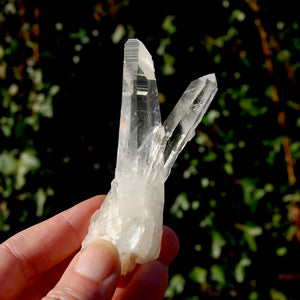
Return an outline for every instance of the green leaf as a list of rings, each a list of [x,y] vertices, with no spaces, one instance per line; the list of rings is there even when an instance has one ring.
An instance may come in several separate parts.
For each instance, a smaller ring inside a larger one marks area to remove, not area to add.
[[[56,95],[57,95],[60,90],[60,87],[57,85],[53,85],[49,90],[48,95],[52,97]]]
[[[18,167],[16,176],[15,187],[17,190],[22,188],[25,184],[26,183],[26,179],[25,178],[28,172],[38,169],[40,166],[40,161],[36,155],[35,151],[31,149],[28,149],[21,152],[18,162]]]
[[[164,61],[164,65],[162,67],[162,71],[163,75],[168,76],[174,74],[175,72],[174,63],[175,65],[175,57],[167,53],[164,53],[163,56]]]
[[[244,281],[245,277],[245,268],[251,265],[251,260],[245,255],[244,255],[236,266],[235,269],[234,274],[235,278],[238,283],[242,283]]]
[[[286,255],[286,254],[288,250],[286,247],[280,247],[276,249],[276,255],[278,256],[282,256]]]
[[[274,165],[275,157],[280,151],[282,146],[283,141],[281,135],[273,140],[266,140],[262,141],[262,142],[264,146],[268,146],[273,148],[270,152],[269,150],[269,155],[266,160],[268,164],[273,165]]]
[[[69,34],[69,37],[72,39],[78,39],[83,40],[87,37],[87,33],[85,29],[83,28],[79,28],[79,30],[77,32]]]
[[[226,241],[219,232],[215,231],[212,234],[212,249],[211,256],[216,259],[217,259],[220,257],[222,250],[222,248],[226,245]]]
[[[259,295],[258,293],[259,292],[253,291],[249,294],[249,298],[247,299],[251,300],[255,300],[259,299]]]
[[[288,298],[281,292],[273,288],[270,291],[270,296],[272,300],[287,300]]]
[[[211,212],[207,215],[205,217],[199,224],[199,225],[201,228],[208,227],[212,227],[213,223],[213,219],[215,215],[216,214],[212,211],[209,211]]]
[[[221,287],[225,285],[226,281],[224,271],[222,267],[218,265],[214,264],[216,265],[212,265],[210,270],[211,274],[211,279],[216,282],[220,284]]]
[[[24,135],[24,131],[26,126],[26,124],[23,120],[21,121],[20,121],[16,124],[15,129],[15,134],[17,138],[19,138],[23,136]]]
[[[214,152],[211,150],[209,150],[207,155],[203,156],[203,161],[207,162],[211,162],[217,159],[218,157],[218,155]]]
[[[111,38],[114,44],[118,44],[122,39],[125,35],[126,34],[126,30],[123,24],[118,24],[116,28],[115,29],[115,30],[111,36]]]
[[[293,158],[296,160],[300,159],[300,141],[296,141],[298,142],[291,143],[291,145],[290,146]]]
[[[47,195],[43,188],[39,188],[34,197],[37,206],[36,215],[36,216],[41,217],[43,215],[44,205],[46,201],[47,197]]]
[[[13,118],[9,117],[2,117],[0,120],[1,129],[4,135],[5,136],[7,137],[11,136],[12,130],[13,127],[15,122]]]
[[[170,45],[171,43],[171,38],[169,37],[167,38],[160,39],[160,44],[157,50],[158,51],[156,51],[159,56],[163,56],[166,52],[166,47]]]
[[[207,114],[203,117],[202,123],[206,125],[207,126],[208,126],[212,125],[215,121],[217,119],[221,116],[220,112],[214,109],[210,109],[212,110],[209,110]]]
[[[239,103],[241,108],[251,116],[254,117],[265,114],[267,111],[267,106],[260,107],[256,105],[259,99],[257,98],[244,98],[239,101]]]
[[[0,154],[0,173],[1,173],[5,176],[13,175],[17,172],[18,166],[18,161],[15,157],[15,156],[14,152],[4,152]]]
[[[186,282],[184,278],[181,274],[175,274],[171,279],[169,283],[169,285],[166,291],[165,296],[166,297],[173,298],[177,293],[177,295],[182,293],[184,290],[185,284]]]
[[[238,9],[237,9],[233,10],[233,11],[229,19],[229,23],[230,21],[231,23],[235,20],[239,21],[240,22],[244,21],[246,17],[245,13],[242,11]]]
[[[263,231],[261,227],[254,225],[250,224],[252,225],[244,225],[240,226],[240,229],[242,229],[244,233],[244,237],[249,247],[249,249],[256,253],[257,249],[257,246],[255,238],[263,233]]]
[[[300,191],[297,191],[293,194],[288,194],[283,197],[283,201],[286,202],[300,202]]]
[[[189,276],[192,280],[196,282],[196,283],[203,284],[207,282],[207,270],[198,266],[195,266],[191,272],[190,272]]]
[[[251,236],[256,237],[262,234],[263,231],[261,227],[253,225],[254,226],[245,226],[245,230],[244,228],[245,232],[246,232]]]
[[[241,180],[240,181],[240,185],[242,186],[244,199],[244,203],[249,206],[250,209],[253,213],[256,209],[256,207],[258,203],[258,201],[264,197],[266,193],[265,189],[259,189],[256,187],[257,183],[257,179],[249,178],[245,178]]]
[[[210,180],[209,179],[204,177],[205,178],[201,178],[201,185],[203,188],[207,188],[209,186],[210,182]]]
[[[8,208],[7,206],[7,202],[2,200],[0,208],[0,232],[5,232],[9,230],[10,228],[10,227],[7,223],[6,225],[6,221],[8,218],[10,213]]]
[[[229,162],[228,162],[224,164],[224,168],[225,172],[229,175],[233,175],[234,171],[233,167],[232,166]]]
[[[177,29],[173,22],[175,18],[175,17],[171,15],[167,15],[169,16],[166,16],[162,24],[162,28],[166,31],[167,31],[169,35],[173,35],[176,31]]]
[[[187,211],[190,207],[190,204],[188,200],[187,195],[186,193],[181,193],[176,197],[175,201],[170,210],[170,213],[174,215],[178,218],[182,218],[183,216],[183,211]]]

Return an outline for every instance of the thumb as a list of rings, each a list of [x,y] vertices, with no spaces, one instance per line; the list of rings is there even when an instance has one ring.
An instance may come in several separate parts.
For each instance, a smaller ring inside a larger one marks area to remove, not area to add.
[[[53,290],[50,291],[47,296],[42,299],[46,300],[55,299],[73,300],[77,299],[84,300],[98,299],[103,300],[111,299],[116,288],[120,274],[120,263],[118,251],[113,244],[103,240],[97,240],[78,253],[74,258],[69,266]]]

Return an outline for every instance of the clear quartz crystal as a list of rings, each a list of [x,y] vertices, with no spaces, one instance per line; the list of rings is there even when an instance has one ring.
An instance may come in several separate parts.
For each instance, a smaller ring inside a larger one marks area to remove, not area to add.
[[[118,150],[115,178],[112,182],[110,191],[100,209],[95,212],[91,219],[89,231],[82,244],[83,248],[96,239],[104,239],[113,243],[118,249],[121,259],[121,271],[123,275],[132,270],[136,263],[144,263],[157,258],[160,251],[162,232],[164,197],[164,184],[178,155],[185,145],[195,135],[195,129],[201,120],[218,89],[214,73],[192,81],[162,126],[160,113],[154,68],[151,56],[143,44],[138,39],[130,39],[125,43],[123,74],[123,87]]]

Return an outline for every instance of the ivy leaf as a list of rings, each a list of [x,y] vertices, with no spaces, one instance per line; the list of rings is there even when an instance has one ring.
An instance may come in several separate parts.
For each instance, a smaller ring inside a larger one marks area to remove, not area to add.
[[[287,300],[288,298],[281,292],[273,288],[273,289],[270,290],[270,296],[272,300]]]
[[[183,291],[185,286],[185,282],[186,282],[184,278],[181,274],[175,274],[171,279],[168,287],[165,294],[166,297],[172,298],[177,294],[181,294]]]
[[[216,259],[217,259],[220,257],[222,250],[223,246],[227,245],[226,244],[226,241],[219,232],[214,231],[212,235],[212,249],[211,256]]]
[[[25,177],[28,172],[38,169],[40,166],[40,161],[36,155],[34,150],[30,149],[28,149],[23,151],[20,155],[18,162],[18,166],[16,174],[15,188],[18,190],[22,188],[25,185],[26,181]]]
[[[196,282],[196,283],[203,284],[207,282],[207,270],[198,266],[195,266],[191,272],[190,272],[189,276],[192,280]]]
[[[244,255],[236,266],[235,269],[234,274],[235,278],[238,283],[242,283],[244,281],[245,277],[245,268],[251,265],[251,260],[247,257]]]
[[[220,287],[224,286],[226,282],[226,280],[223,268],[219,265],[215,265],[217,264],[213,265],[212,266],[210,270],[211,274],[211,279],[216,282],[219,283]]]

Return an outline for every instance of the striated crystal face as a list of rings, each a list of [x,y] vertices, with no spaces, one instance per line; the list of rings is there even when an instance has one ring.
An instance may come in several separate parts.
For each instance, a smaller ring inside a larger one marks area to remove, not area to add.
[[[164,184],[178,155],[185,145],[195,135],[195,129],[201,120],[217,90],[217,85],[214,73],[192,81],[169,116],[162,126],[153,64],[151,56],[143,44],[138,39],[130,39],[125,43],[123,74],[123,86],[118,151],[115,178],[112,182],[110,190],[101,208],[92,216],[88,234],[82,244],[83,248],[96,239],[104,239],[110,241],[118,248],[121,259],[122,274],[126,273],[132,269],[136,263],[144,263],[158,258],[161,243],[164,200]]]

